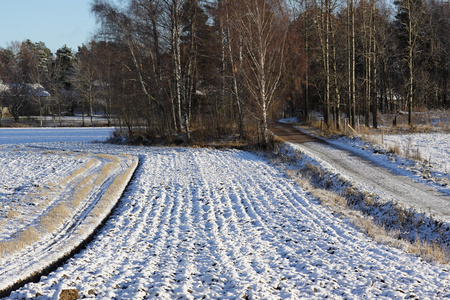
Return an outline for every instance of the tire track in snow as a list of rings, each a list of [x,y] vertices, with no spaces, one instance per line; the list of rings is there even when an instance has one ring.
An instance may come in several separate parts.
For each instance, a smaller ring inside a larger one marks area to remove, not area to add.
[[[26,251],[18,252],[7,258],[7,263],[2,265],[0,274],[2,279],[2,289],[0,294],[8,295],[10,291],[25,283],[34,280],[59,265],[91,238],[95,229],[99,227],[101,222],[108,216],[129,180],[137,164],[135,158],[129,156],[117,157],[100,155],[90,160],[94,162],[91,167],[82,167],[60,182],[64,190],[68,192],[72,197],[66,197],[59,199],[60,203],[55,209],[62,207],[68,210],[68,215],[59,215],[53,211],[41,220],[42,225],[39,229],[43,231],[38,241],[27,247]],[[50,220],[55,222],[54,227],[44,227]],[[85,179],[73,184],[74,178],[80,177]]]

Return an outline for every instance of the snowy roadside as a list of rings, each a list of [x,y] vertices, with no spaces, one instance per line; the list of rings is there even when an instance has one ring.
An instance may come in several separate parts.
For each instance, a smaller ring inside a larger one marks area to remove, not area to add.
[[[437,133],[432,131],[432,133],[396,134],[387,135],[383,134],[351,138],[344,136],[333,138],[328,138],[318,137],[325,140],[329,143],[351,151],[376,163],[400,175],[406,176],[417,182],[426,184],[445,194],[450,195],[450,133],[446,132]],[[311,132],[299,126],[295,126],[298,130],[311,134]],[[418,156],[423,160],[415,160],[410,158],[404,156]],[[394,148],[398,148],[401,153],[393,153]]]
[[[450,195],[445,184],[436,187],[436,182],[446,180],[445,176],[433,181],[427,181],[420,178],[415,178],[413,173],[396,164],[396,160],[408,161],[398,157],[389,157],[390,153],[378,145],[373,148],[366,142],[361,144],[361,139],[350,139],[345,137],[335,138],[320,138],[328,143],[304,141],[300,138],[292,140],[289,135],[295,135],[291,127],[277,127],[276,132],[286,139],[295,141],[300,140],[298,144],[284,143],[277,148],[281,159],[288,160],[291,165],[289,173],[295,178],[306,179],[312,182],[315,187],[331,191],[345,202],[342,206],[347,208],[344,214],[354,211],[362,214],[384,230],[389,230],[388,235],[401,238],[418,245],[424,242],[431,245],[439,245],[445,250],[436,252],[433,256],[437,258],[444,257],[444,262],[450,247]],[[448,158],[448,151],[446,145],[449,141],[445,138],[439,138],[443,134],[435,134],[434,141],[440,147],[433,147],[435,156],[441,158],[436,160],[446,163]],[[310,134],[305,129],[297,128],[301,131]]]
[[[429,133],[423,134],[419,133],[413,134],[379,135],[375,136],[351,139],[344,137],[327,140],[331,143],[343,147],[349,147],[353,150],[370,157],[379,164],[383,165],[399,174],[405,175],[418,182],[422,182],[435,188],[441,192],[450,195],[450,133],[445,132],[443,133]],[[396,147],[401,152],[398,154],[392,152]],[[407,156],[415,156],[420,160],[409,158]],[[371,139],[376,142],[366,142]]]
[[[362,213],[361,217],[370,219],[377,225],[389,231],[395,236],[406,240],[412,243],[424,242],[439,245],[446,250],[447,254],[450,249],[450,225],[448,213],[448,202],[425,190],[417,189],[414,183],[410,182],[404,177],[391,174],[381,167],[368,163],[360,158],[344,153],[345,157],[341,156],[340,150],[330,148],[330,146],[318,144],[308,145],[302,144],[282,143],[275,151],[276,155],[288,164],[283,165],[291,176],[308,181],[316,188],[327,190],[341,197],[345,203],[342,208],[346,207],[348,210]],[[329,155],[321,155],[328,150]],[[430,203],[436,206],[429,208]],[[321,150],[318,154],[316,147]]]

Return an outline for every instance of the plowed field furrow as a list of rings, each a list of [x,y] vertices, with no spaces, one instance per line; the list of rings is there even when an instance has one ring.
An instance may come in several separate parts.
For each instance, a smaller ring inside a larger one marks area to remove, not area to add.
[[[203,149],[161,148],[139,148],[142,165],[136,173],[134,181],[117,209],[98,236],[85,250],[38,283],[28,285],[11,296],[18,298],[37,293],[49,295],[62,283],[77,287],[82,296],[109,299],[308,299],[404,298],[413,294],[422,298],[438,298],[446,294],[450,281],[448,274],[442,267],[429,264],[401,251],[377,244],[355,229],[346,221],[335,216],[268,162],[256,155],[240,151],[222,151]]]

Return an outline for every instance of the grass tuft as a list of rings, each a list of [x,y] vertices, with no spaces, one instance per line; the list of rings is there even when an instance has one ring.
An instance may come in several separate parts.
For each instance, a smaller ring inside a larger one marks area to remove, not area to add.
[[[39,240],[39,233],[34,227],[30,226],[19,234],[15,236],[11,239],[7,241],[0,242],[0,255],[3,256],[6,254],[10,254],[18,252],[24,250],[26,247]]]
[[[70,212],[69,210],[64,203],[61,203],[52,208],[48,214],[41,218],[40,223],[41,227],[47,232],[51,233],[54,232],[57,227],[63,223],[65,219],[69,216]]]

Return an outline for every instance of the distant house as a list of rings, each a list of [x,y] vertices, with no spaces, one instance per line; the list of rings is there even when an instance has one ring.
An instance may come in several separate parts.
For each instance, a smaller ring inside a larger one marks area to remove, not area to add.
[[[31,96],[36,97],[40,96],[43,97],[47,97],[51,96],[49,92],[41,85],[36,83],[34,84],[28,84],[4,83],[0,83],[0,94],[5,95],[9,94],[26,93],[27,96]]]
[[[19,83],[4,83],[0,82],[0,106],[2,110],[1,118],[4,114],[8,115],[9,114],[13,116],[15,121],[18,122],[19,120],[19,116],[25,113],[29,113],[32,109],[32,105],[30,99],[40,98],[39,101],[42,102],[43,98],[47,98],[51,96],[49,92],[45,90],[43,86],[39,84],[31,84],[27,83],[23,84]],[[3,112],[3,108],[8,109]]]
[[[5,84],[3,84],[0,80],[0,95],[1,95],[9,90],[9,87]]]

